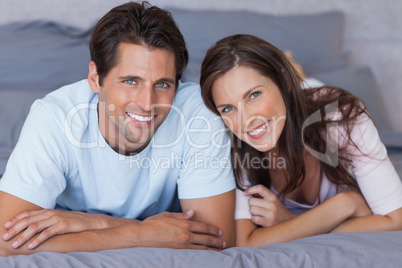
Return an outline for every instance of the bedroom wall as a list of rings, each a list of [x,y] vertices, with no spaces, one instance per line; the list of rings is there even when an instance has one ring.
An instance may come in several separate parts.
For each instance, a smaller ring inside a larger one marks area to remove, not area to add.
[[[191,9],[245,10],[276,14],[312,13],[335,9],[345,11],[346,17],[344,44],[344,50],[352,52],[351,65],[367,65],[371,67],[380,88],[395,130],[402,131],[402,122],[401,118],[402,110],[402,20],[400,14],[402,10],[402,1],[398,0],[339,0],[335,1],[311,0],[227,0],[152,0],[151,3],[164,7],[179,7]],[[43,0],[30,1],[22,0],[1,0],[0,5],[0,24],[11,22],[43,18],[50,19],[76,26],[87,27],[91,25],[100,17],[112,7],[127,1],[115,0],[73,0],[65,1]]]

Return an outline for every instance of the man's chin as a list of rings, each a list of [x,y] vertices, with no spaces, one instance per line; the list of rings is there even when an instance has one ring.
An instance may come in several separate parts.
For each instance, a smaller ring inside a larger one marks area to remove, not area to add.
[[[144,136],[144,135],[139,138],[137,137],[126,137],[125,147],[130,149],[137,150],[141,148],[143,149],[144,148],[149,144],[152,139],[153,135],[151,134],[146,135],[148,136]]]
[[[160,124],[154,124],[152,126],[140,129],[136,128],[130,129],[131,128],[126,128],[126,133],[123,134],[125,141],[124,143],[125,147],[130,149],[137,150],[141,150],[143,149],[149,144],[158,128],[159,128]]]

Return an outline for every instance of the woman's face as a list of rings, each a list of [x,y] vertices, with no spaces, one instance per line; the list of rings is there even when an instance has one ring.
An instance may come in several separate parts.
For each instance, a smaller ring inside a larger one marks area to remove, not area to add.
[[[262,75],[251,67],[243,66],[237,66],[217,79],[212,86],[212,96],[215,104],[226,126],[240,139],[261,152],[267,152],[275,147],[284,128],[286,117],[286,110],[284,102],[278,86],[269,78]]]

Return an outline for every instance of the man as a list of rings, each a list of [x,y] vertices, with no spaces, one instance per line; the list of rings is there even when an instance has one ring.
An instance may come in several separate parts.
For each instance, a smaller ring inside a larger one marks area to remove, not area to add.
[[[63,87],[34,103],[25,123],[18,143],[8,163],[6,171],[0,182],[0,230],[3,237],[0,241],[0,254],[4,256],[42,251],[70,252],[75,251],[91,251],[138,246],[205,249],[219,250],[234,245],[234,181],[229,159],[229,142],[222,125],[203,105],[198,86],[191,84],[179,85],[179,80],[188,60],[188,56],[184,40],[170,14],[145,2],[141,4],[131,2],[112,9],[95,26],[90,43],[91,60],[88,79]]]

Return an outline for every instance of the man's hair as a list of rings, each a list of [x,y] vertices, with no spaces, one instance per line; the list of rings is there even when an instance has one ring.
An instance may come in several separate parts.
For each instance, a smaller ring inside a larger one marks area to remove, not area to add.
[[[128,43],[146,46],[150,49],[165,49],[174,53],[176,73],[176,85],[177,85],[183,71],[187,65],[188,61],[188,53],[183,36],[177,26],[170,13],[167,11],[151,5],[146,1],[140,3],[130,2],[116,7],[112,9],[98,21],[94,28],[89,44],[91,59],[96,65],[100,85],[102,85],[103,80],[111,69],[117,65],[119,57],[119,48],[121,43]]]

